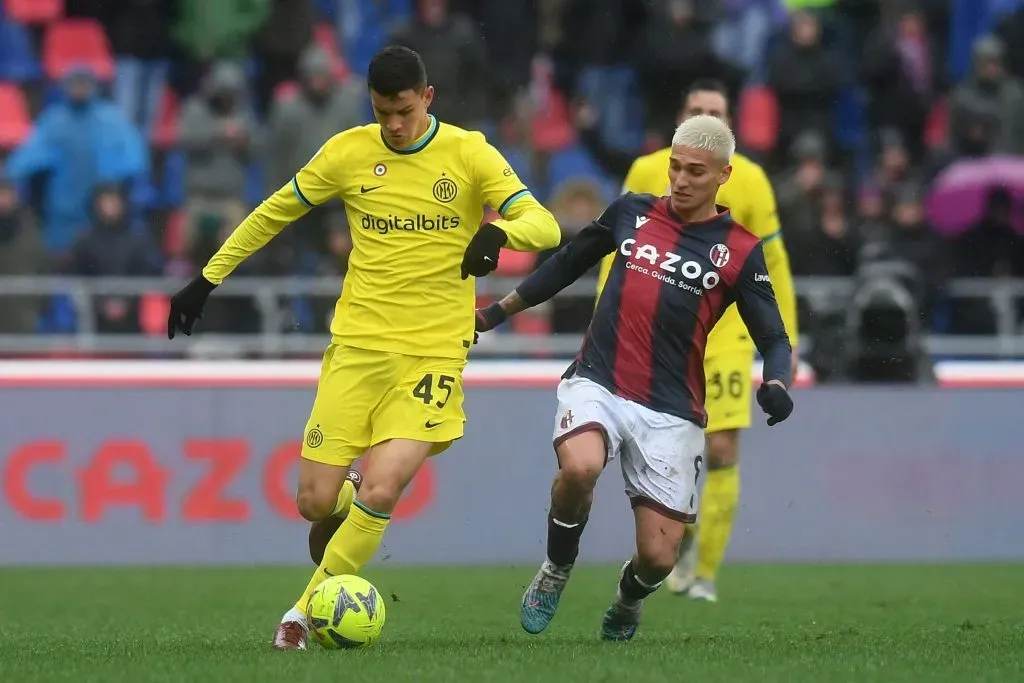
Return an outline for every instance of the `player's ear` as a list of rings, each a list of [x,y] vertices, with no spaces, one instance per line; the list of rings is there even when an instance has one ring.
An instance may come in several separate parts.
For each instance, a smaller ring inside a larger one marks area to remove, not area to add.
[[[434,95],[434,89],[432,85],[428,85],[424,88],[423,95],[423,100],[425,107],[429,107],[432,103]]]
[[[731,176],[732,171],[733,167],[729,164],[725,165],[720,172],[719,183],[720,185],[725,184]]]

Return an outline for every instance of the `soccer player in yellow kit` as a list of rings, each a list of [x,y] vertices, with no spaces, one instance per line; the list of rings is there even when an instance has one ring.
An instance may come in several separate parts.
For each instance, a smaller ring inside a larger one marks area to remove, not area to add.
[[[402,492],[429,457],[445,450],[464,430],[462,374],[474,336],[475,278],[495,270],[501,247],[533,252],[557,247],[562,236],[553,215],[534,199],[499,152],[480,134],[441,123],[427,112],[434,94],[419,56],[405,47],[386,47],[369,62],[368,85],[377,123],[347,130],[331,138],[294,178],[250,214],[191,283],[172,298],[168,335],[191,332],[209,293],[245,259],[313,207],[340,196],[345,202],[353,246],[302,448],[297,495],[298,511],[310,522],[337,526],[306,589],[280,622],[272,642],[276,649],[305,649],[308,633],[305,614],[311,593],[328,575],[357,574],[375,553]],[[365,453],[369,454],[357,493],[347,478],[350,466]],[[484,203],[494,208],[503,218],[481,226]]]
[[[677,565],[666,581],[667,588],[677,593],[687,593],[693,599],[717,601],[716,577],[730,538],[740,490],[738,459],[739,432],[751,425],[751,372],[754,356],[754,345],[734,305],[729,308],[710,333],[705,354],[704,366],[707,386],[706,405],[708,424],[706,429],[708,469],[699,512],[699,525],[692,525],[683,540]],[[796,303],[788,257],[782,241],[773,192],[766,174],[757,164],[738,153],[733,156],[731,177],[719,190],[718,203],[729,208],[737,221],[762,239],[765,258],[778,302],[793,349],[795,378],[797,332]],[[667,170],[671,147],[636,159],[627,175],[623,190],[638,193],[666,194],[668,185]],[[727,89],[720,83],[710,79],[696,81],[685,95],[680,121],[702,113],[730,121]],[[602,261],[599,273],[598,298],[603,288],[613,260],[608,256]]]

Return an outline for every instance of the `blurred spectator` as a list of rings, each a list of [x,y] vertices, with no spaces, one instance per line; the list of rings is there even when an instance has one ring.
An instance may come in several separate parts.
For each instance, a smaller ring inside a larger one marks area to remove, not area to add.
[[[263,26],[268,17],[270,0],[176,0],[178,7],[178,20],[173,29],[172,34],[177,48],[175,81],[176,87],[182,97],[189,97],[198,89],[205,66],[221,60],[241,61],[247,57],[252,36]]]
[[[189,245],[200,220],[205,216],[211,216],[234,227],[248,214],[243,199],[247,166],[256,154],[259,132],[256,120],[245,105],[245,78],[241,67],[231,62],[219,62],[213,69],[204,83],[202,92],[194,96],[185,104],[180,129],[180,142],[187,155],[186,185],[188,222],[186,240]]]
[[[923,154],[923,132],[925,119],[934,96],[936,76],[933,55],[934,51],[923,16],[918,11],[909,11],[900,16],[895,26],[879,26],[870,38],[864,52],[861,70],[863,81],[870,95],[869,114],[870,123],[874,128],[893,127],[901,134],[904,141],[910,141],[909,150],[917,159]]]
[[[993,36],[985,36],[976,41],[973,50],[973,73],[954,90],[951,102],[951,128],[956,132],[961,133],[973,124],[967,122],[979,119],[979,112],[993,111],[998,125],[989,152],[1007,154],[1024,154],[1024,87],[1018,79],[1006,73],[1003,62],[1005,51],[1001,42]]]
[[[955,275],[962,277],[1000,277],[1024,275],[1024,240],[1013,228],[1012,221],[1014,202],[1011,192],[1002,188],[995,188],[989,195],[984,215],[977,225],[954,240],[955,259],[953,264]]]
[[[364,123],[366,102],[365,89],[362,85],[333,83],[328,55],[319,46],[310,45],[303,53],[299,68],[299,90],[295,96],[276,101],[271,108],[266,136],[266,173],[268,194],[285,185],[297,171],[312,158],[324,143],[338,132]],[[319,207],[300,219],[301,228],[293,231],[314,249],[323,250],[327,244],[328,225],[344,220],[326,207]]]
[[[820,188],[827,172],[825,143],[821,135],[814,131],[801,134],[794,142],[790,151],[795,167],[784,173],[776,183],[777,202],[780,221],[791,257],[795,249],[795,245],[814,233],[819,216],[818,200]]]
[[[883,193],[884,201],[889,204],[893,199],[892,193],[903,183],[912,179],[917,174],[912,166],[910,152],[904,143],[904,137],[896,128],[883,128],[877,132],[878,148],[875,165],[871,173],[871,182],[875,188],[884,188]]]
[[[756,72],[760,67],[768,40],[778,27],[786,24],[789,16],[778,0],[720,0],[718,20],[712,33],[712,44],[717,57],[724,62],[728,63],[745,73]]]
[[[270,5],[269,16],[255,36],[253,42],[254,52],[259,61],[259,69],[254,86],[254,93],[258,110],[262,115],[269,111],[276,87],[286,81],[294,80],[298,72],[298,60],[304,49],[311,44],[313,37],[313,28],[316,18],[316,9],[313,0],[269,0]]]
[[[442,121],[471,129],[478,129],[486,118],[487,81],[489,70],[486,48],[480,30],[469,17],[463,14],[449,11],[448,0],[417,0],[415,18],[396,27],[389,38],[391,42],[409,47],[420,54],[426,67],[430,83],[437,88],[431,110]]]
[[[814,227],[807,233],[787,240],[794,271],[804,275],[843,276],[852,275],[855,269],[858,244],[855,225],[847,213],[844,184],[840,175],[830,171],[823,178],[818,191],[818,201],[812,203],[818,208]]]
[[[47,273],[49,264],[39,231],[32,221],[28,211],[20,205],[16,189],[9,183],[0,181],[0,276],[15,275],[38,275]],[[41,297],[27,296],[0,296],[0,334],[31,334],[36,332],[38,317],[42,307]]]
[[[100,18],[106,28],[116,60],[116,72],[113,91],[115,100],[133,123],[148,139],[156,119],[167,78],[168,62],[171,55],[170,28],[174,20],[175,2],[171,0],[120,0],[105,4]]]
[[[901,185],[894,193],[893,207],[888,230],[883,234],[876,234],[872,243],[865,248],[871,259],[901,260],[916,268],[925,286],[925,297],[921,303],[924,324],[930,324],[930,313],[944,290],[950,271],[946,244],[927,222],[923,203],[924,189],[915,183],[909,182]]]
[[[778,97],[780,112],[779,146],[783,149],[787,148],[802,131],[817,131],[824,137],[829,149],[833,148],[833,115],[836,97],[841,87],[840,66],[834,54],[822,44],[822,35],[820,21],[811,13],[799,11],[792,14],[788,35],[768,58],[768,83]]]
[[[119,188],[106,186],[96,192],[92,206],[91,224],[73,249],[67,268],[68,274],[86,277],[111,276],[118,277],[159,275],[160,269],[158,247],[146,232],[133,232],[130,227],[125,200]],[[138,297],[115,295],[104,295],[93,300],[95,314],[94,325],[98,333],[140,333]]]
[[[635,64],[647,110],[649,126],[667,140],[674,126],[679,106],[679,95],[696,78],[723,77],[722,66],[715,57],[710,37],[715,11],[715,0],[651,0],[645,3],[647,15]]]
[[[142,174],[148,167],[148,149],[139,133],[117,106],[99,97],[94,76],[86,67],[71,71],[65,82],[63,100],[46,108],[38,120],[29,138],[15,150],[6,163],[6,176],[18,182],[39,174],[48,174],[43,208],[45,244],[52,251],[67,251],[76,240],[82,227],[88,224],[90,202],[95,186],[100,183],[123,182]]]

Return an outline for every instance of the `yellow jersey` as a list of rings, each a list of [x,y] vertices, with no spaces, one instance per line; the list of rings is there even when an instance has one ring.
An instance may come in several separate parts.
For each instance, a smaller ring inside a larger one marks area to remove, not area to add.
[[[334,343],[372,350],[440,358],[465,358],[473,341],[475,292],[474,279],[461,280],[460,268],[464,252],[482,220],[485,203],[503,217],[493,222],[508,234],[507,248],[522,251],[540,251],[558,246],[561,232],[552,214],[536,201],[501,154],[478,133],[441,123],[431,116],[427,132],[406,150],[393,149],[384,141],[377,123],[346,130],[332,137],[288,183],[260,204],[234,231],[202,271],[209,282],[219,285],[242,261],[312,208],[338,196],[344,201],[354,246],[331,328]]]
[[[792,346],[796,348],[798,329],[795,294],[788,256],[782,241],[774,194],[770,182],[762,168],[737,152],[732,159],[733,170],[730,179],[719,189],[716,203],[728,207],[736,221],[761,238],[765,257],[775,294]],[[666,148],[638,158],[632,165],[624,182],[623,192],[646,193],[662,196],[669,193],[668,172],[671,148]],[[734,303],[729,307],[710,333],[705,354],[709,356],[748,349],[753,353],[754,345]],[[600,265],[597,294],[599,298],[614,259],[612,254],[604,259]]]

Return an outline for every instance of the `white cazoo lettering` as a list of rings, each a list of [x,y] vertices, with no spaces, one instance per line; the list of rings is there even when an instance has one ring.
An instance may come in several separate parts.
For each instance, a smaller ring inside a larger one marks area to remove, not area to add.
[[[659,252],[657,248],[649,244],[643,244],[637,245],[637,239],[629,238],[621,243],[619,251],[622,255],[635,260],[643,260],[654,266],[668,273],[677,273],[688,280],[699,280],[706,290],[714,289],[720,282],[720,275],[712,270],[705,272],[698,261],[691,260],[683,261],[681,256],[673,252]],[[645,268],[639,267],[633,264],[627,264],[627,268],[650,275],[651,273]],[[660,276],[658,278],[667,282],[671,280]],[[680,287],[689,288],[681,283]]]

